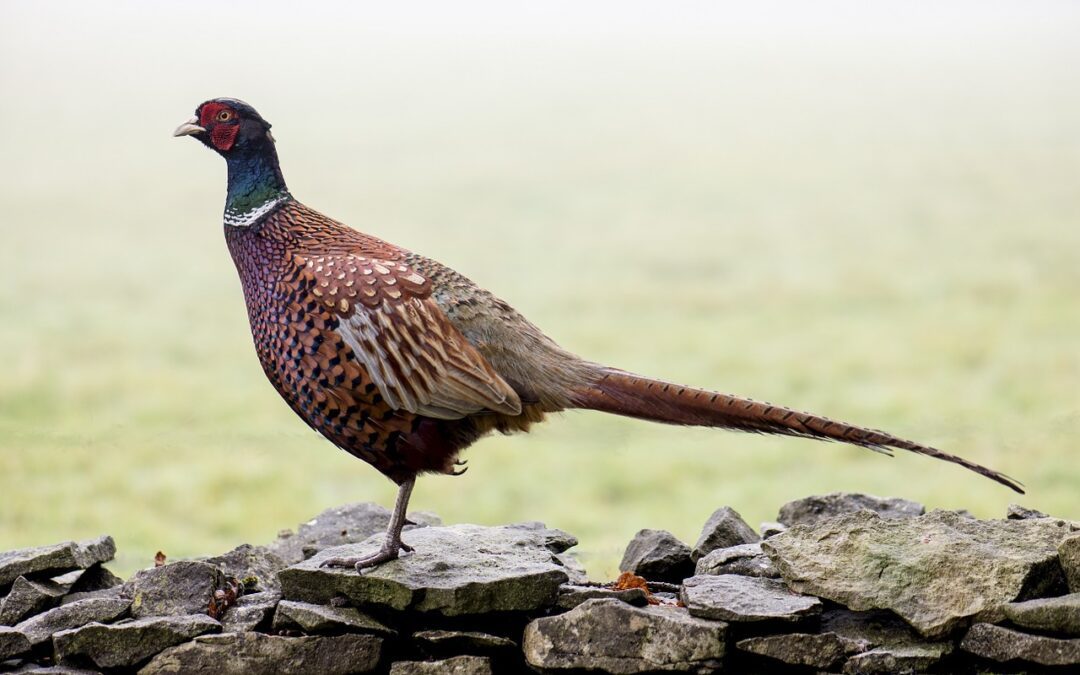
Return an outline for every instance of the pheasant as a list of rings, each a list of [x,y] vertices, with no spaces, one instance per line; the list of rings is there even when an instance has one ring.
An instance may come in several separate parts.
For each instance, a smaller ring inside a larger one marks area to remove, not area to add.
[[[333,558],[324,564],[365,569],[413,550],[401,540],[406,508],[418,474],[461,474],[459,453],[489,432],[522,433],[550,413],[570,409],[587,409],[659,422],[840,441],[892,455],[890,449],[901,449],[958,464],[1022,493],[1021,485],[1009,477],[955,455],[878,431],[746,398],[664,382],[585,360],[560,347],[507,303],[442,264],[346,226],[295,200],[288,190],[281,171],[271,127],[250,105],[232,98],[216,98],[199,105],[193,117],[176,129],[173,136],[192,136],[225,158],[229,172],[223,223],[226,241],[240,278],[256,351],[266,376],[297,415],[336,446],[369,463],[399,487],[384,541],[377,553],[361,558]]]

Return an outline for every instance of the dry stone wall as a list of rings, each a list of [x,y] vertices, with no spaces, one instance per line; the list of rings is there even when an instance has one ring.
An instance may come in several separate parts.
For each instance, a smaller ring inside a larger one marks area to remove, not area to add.
[[[432,514],[413,514],[405,539],[417,551],[364,574],[319,565],[327,557],[362,554],[376,548],[390,513],[374,504],[352,504],[327,511],[264,546],[244,545],[217,557],[163,563],[140,571],[124,582],[103,567],[116,553],[111,537],[0,553],[0,673],[388,673],[399,675],[430,673],[748,673],[1080,672],[1080,524],[1013,506],[1002,520],[978,520],[963,512],[930,512],[911,501],[835,493],[789,503],[757,533],[729,506],[714,511],[693,547],[664,531],[643,529],[627,546],[621,578],[609,584],[590,582],[572,555],[575,537],[537,522],[493,527],[442,525]]]

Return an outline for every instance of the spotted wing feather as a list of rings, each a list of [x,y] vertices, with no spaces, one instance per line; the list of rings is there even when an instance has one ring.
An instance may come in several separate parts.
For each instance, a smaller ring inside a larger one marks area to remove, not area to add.
[[[336,331],[362,364],[384,400],[392,408],[439,419],[457,419],[487,410],[510,415],[521,413],[521,403],[517,394],[452,324],[432,298],[430,282],[408,266],[400,262],[347,253],[324,255],[296,255],[295,262],[302,272],[301,276],[313,296],[338,317]]]

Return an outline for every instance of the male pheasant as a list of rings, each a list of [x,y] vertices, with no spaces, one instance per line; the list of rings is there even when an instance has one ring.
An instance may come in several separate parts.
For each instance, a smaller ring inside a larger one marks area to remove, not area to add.
[[[192,136],[224,157],[229,170],[224,225],[226,241],[241,280],[255,346],[264,371],[281,396],[304,421],[336,445],[372,465],[400,487],[382,549],[367,558],[336,558],[327,564],[363,569],[395,558],[409,548],[401,539],[407,504],[417,476],[424,473],[458,474],[458,454],[486,433],[525,431],[548,413],[569,409],[589,409],[661,422],[841,441],[883,452],[898,448],[956,463],[1022,493],[1020,485],[1009,477],[954,455],[878,431],[745,398],[667,383],[587,361],[563,349],[505,302],[442,264],[348,227],[294,200],[283,178],[269,124],[246,102],[222,97],[199,105],[194,116],[175,130],[174,136]]]

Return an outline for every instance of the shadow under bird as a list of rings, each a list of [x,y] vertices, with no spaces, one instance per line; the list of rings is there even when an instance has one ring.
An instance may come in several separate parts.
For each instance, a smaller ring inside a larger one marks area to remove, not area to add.
[[[504,301],[440,263],[348,227],[295,200],[285,185],[269,124],[249,105],[236,99],[218,98],[199,105],[193,117],[175,130],[174,136],[192,136],[225,158],[229,169],[224,220],[225,238],[241,280],[256,351],[266,375],[282,397],[305,422],[342,449],[374,466],[400,487],[383,545],[377,553],[363,558],[335,558],[325,564],[363,569],[394,559],[411,548],[401,540],[408,501],[417,476],[424,473],[460,474],[458,454],[488,432],[525,432],[549,413],[570,409],[588,409],[660,422],[840,441],[889,454],[893,447],[958,464],[1022,493],[1019,483],[1000,473],[951,454],[878,431],[750,399],[660,381],[591,362],[566,351]]]

